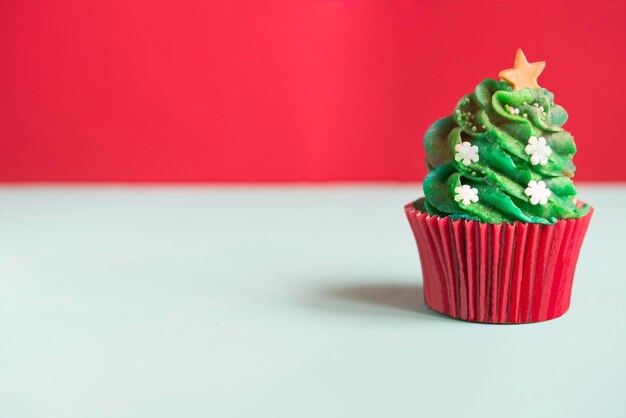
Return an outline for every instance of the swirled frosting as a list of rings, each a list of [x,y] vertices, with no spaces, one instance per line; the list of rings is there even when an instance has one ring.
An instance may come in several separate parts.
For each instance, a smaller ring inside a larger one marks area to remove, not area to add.
[[[576,171],[572,161],[576,147],[572,136],[562,128],[568,113],[560,106],[555,104],[553,94],[544,88],[526,88],[515,91],[508,83],[486,79],[476,87],[474,92],[462,98],[451,115],[434,123],[425,134],[426,164],[428,173],[424,181],[425,199],[415,203],[416,207],[434,215],[471,219],[491,223],[520,222],[550,224],[562,219],[582,217],[588,210],[587,206],[577,207],[574,199],[576,191],[571,179]]]

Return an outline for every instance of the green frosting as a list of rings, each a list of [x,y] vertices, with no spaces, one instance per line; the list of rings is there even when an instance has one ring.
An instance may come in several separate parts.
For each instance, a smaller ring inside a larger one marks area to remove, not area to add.
[[[434,123],[425,134],[426,164],[429,171],[424,181],[425,199],[415,203],[416,207],[433,215],[470,219],[491,223],[515,222],[551,224],[559,220],[584,216],[588,210],[587,206],[577,207],[573,200],[577,193],[571,180],[575,172],[572,158],[576,151],[573,137],[561,127],[567,119],[567,112],[560,106],[554,104],[553,94],[542,88],[530,88],[514,91],[508,83],[487,79],[478,85],[473,93],[462,97],[453,114]],[[470,190],[479,199],[467,200],[462,193]],[[541,142],[534,150],[530,144]],[[473,150],[468,154],[470,145]]]

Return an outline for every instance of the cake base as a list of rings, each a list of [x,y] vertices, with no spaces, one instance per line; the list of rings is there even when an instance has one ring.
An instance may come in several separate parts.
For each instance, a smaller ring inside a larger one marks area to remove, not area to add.
[[[450,317],[473,322],[512,324],[539,322],[561,317],[569,308],[575,268],[585,234],[593,213],[593,208],[582,218],[561,220],[551,225],[520,223],[489,224],[471,220],[453,220],[448,217],[432,216],[415,209],[411,203],[405,206],[405,212],[411,226],[418,248],[423,274],[425,303],[432,309]]]

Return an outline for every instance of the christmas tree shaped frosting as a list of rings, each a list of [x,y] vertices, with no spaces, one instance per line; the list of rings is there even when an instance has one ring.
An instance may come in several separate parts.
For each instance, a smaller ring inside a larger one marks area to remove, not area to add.
[[[516,221],[549,224],[562,219],[582,217],[588,210],[587,206],[577,207],[574,200],[576,191],[571,180],[575,172],[572,158],[576,151],[573,137],[562,128],[568,116],[561,106],[555,104],[553,94],[537,84],[537,78],[545,66],[543,62],[529,63],[521,50],[518,49],[514,67],[499,73],[504,82],[486,79],[477,86],[474,92],[463,97],[451,115],[436,122],[429,128],[424,138],[427,157],[426,162],[428,173],[424,181],[425,200],[416,202],[417,207],[433,215],[472,219],[492,223],[512,222]]]

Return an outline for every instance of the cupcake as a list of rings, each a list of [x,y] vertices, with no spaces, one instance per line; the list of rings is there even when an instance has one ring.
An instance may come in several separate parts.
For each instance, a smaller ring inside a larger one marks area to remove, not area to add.
[[[427,173],[423,183],[424,197],[405,206],[405,211],[415,237],[422,266],[425,303],[434,310],[452,317],[470,321],[494,323],[526,323],[549,320],[561,316],[568,310],[577,258],[593,211],[592,207],[576,199],[576,190],[572,181],[576,169],[572,159],[576,151],[573,136],[562,128],[567,118],[567,112],[554,102],[553,93],[537,85],[537,78],[545,66],[544,62],[528,63],[522,51],[518,49],[513,68],[499,72],[500,81],[485,78],[471,94],[462,97],[451,115],[437,121],[427,131],[424,138]]]

